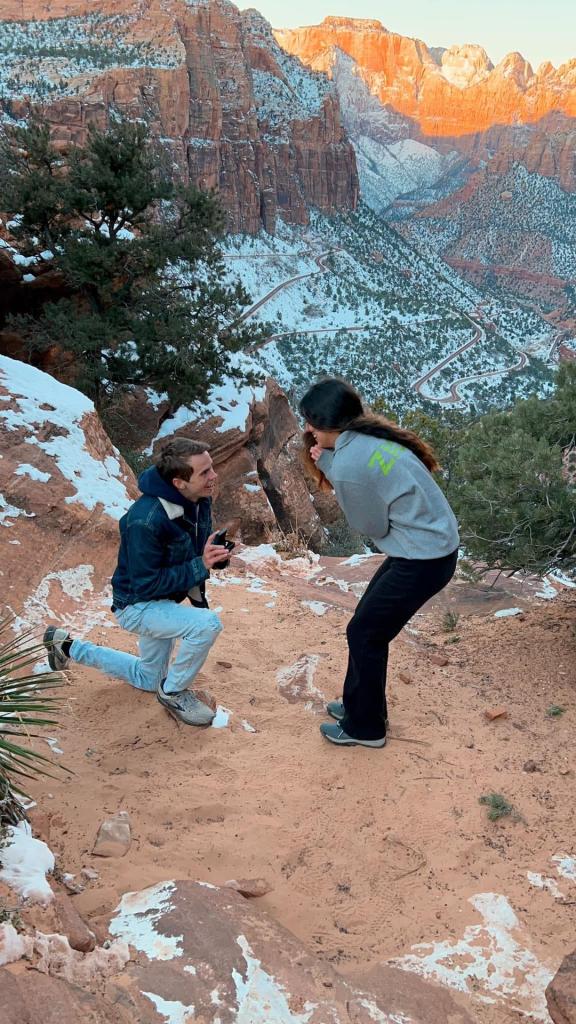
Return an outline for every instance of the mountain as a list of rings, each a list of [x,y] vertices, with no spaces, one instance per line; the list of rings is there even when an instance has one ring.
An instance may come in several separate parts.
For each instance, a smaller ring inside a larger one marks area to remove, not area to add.
[[[546,62],[535,71],[519,53],[509,54],[495,67],[483,49],[475,44],[431,49],[424,42],[389,32],[380,22],[328,17],[320,25],[274,32],[277,40],[291,53],[300,57],[311,69],[326,71],[338,89],[343,121],[356,150],[362,197],[376,211],[381,213],[426,254],[432,247],[471,281],[485,289],[496,286],[496,294],[531,303],[546,316],[557,310],[555,321],[566,331],[573,331],[575,307],[573,286],[576,262],[575,214],[576,170],[576,59],[556,68]]]
[[[71,0],[42,7],[18,0],[0,0],[0,105],[6,117],[24,117],[32,104],[42,104],[53,127],[53,138],[63,147],[83,141],[90,124],[104,125],[112,116],[145,119],[177,172],[205,188],[217,188],[226,209],[230,228],[236,231],[274,230],[277,216],[291,223],[306,225],[310,205],[329,213],[355,207],[358,187],[354,153],[341,124],[335,87],[322,75],[307,70],[274,42],[269,25],[254,10],[243,14],[227,0],[192,2],[185,0],[126,0],[119,4],[103,0]]]
[[[379,21],[328,17],[318,26],[277,30],[274,35],[282,47],[316,70],[330,71],[333,51],[337,49],[354,60],[359,75],[382,105],[411,120],[426,136],[456,138],[486,131],[494,125],[508,126],[536,123],[554,110],[571,117],[576,117],[576,58],[556,69],[549,63],[542,64],[535,72],[519,52],[510,53],[494,66],[483,49],[475,45],[454,46],[449,48],[429,48],[424,42],[388,31]]]

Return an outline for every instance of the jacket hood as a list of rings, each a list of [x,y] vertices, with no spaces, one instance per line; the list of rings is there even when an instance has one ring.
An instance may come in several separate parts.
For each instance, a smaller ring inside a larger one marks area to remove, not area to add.
[[[201,499],[198,503],[192,502],[184,497],[174,486],[163,480],[156,467],[153,466],[145,470],[138,478],[138,485],[141,491],[144,495],[161,498],[180,506],[184,508],[186,515],[194,519],[197,514],[198,505],[202,502],[210,501],[207,499]]]

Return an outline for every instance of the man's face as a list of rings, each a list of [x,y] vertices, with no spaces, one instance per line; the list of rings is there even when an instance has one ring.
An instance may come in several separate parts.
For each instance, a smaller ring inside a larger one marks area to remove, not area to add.
[[[217,476],[214,470],[211,456],[207,451],[198,455],[191,456],[185,461],[194,470],[188,482],[177,477],[173,478],[173,484],[186,499],[194,502],[204,497],[212,497]]]

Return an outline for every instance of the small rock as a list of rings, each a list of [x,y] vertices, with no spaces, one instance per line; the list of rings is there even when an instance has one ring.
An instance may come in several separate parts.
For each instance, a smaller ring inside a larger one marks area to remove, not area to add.
[[[533,760],[527,760],[523,765],[523,771],[529,773],[540,772],[541,770],[540,766]]]
[[[89,867],[84,867],[81,871],[81,876],[91,881],[97,880],[99,877],[99,873],[93,869]]]
[[[74,895],[76,895],[84,891],[84,887],[81,883],[74,880],[74,876],[64,874],[61,878],[62,883],[65,887],[68,892]]]
[[[93,850],[93,855],[104,857],[121,857],[127,853],[131,843],[131,837],[129,817],[127,811],[121,811],[103,822],[100,827]]]
[[[55,898],[57,911],[60,923],[61,932],[67,937],[71,948],[84,953],[92,951],[96,945],[96,937],[83,920],[68,896],[62,893],[57,893]]]
[[[495,707],[497,708],[487,709],[484,712],[485,717],[490,721],[493,721],[500,718],[508,718],[508,712],[506,708],[502,707]]]
[[[440,653],[435,654],[429,654],[429,661],[437,665],[442,667],[446,666],[450,664],[449,659],[444,655]]]
[[[225,661],[219,660],[215,662],[217,666],[227,669],[231,669],[233,667],[232,663]]]
[[[399,672],[398,675],[399,679],[404,683],[408,685],[412,683],[412,679],[411,676],[403,672]]]
[[[272,887],[264,878],[253,878],[249,879],[230,880],[225,883],[226,887],[231,888],[238,892],[246,898],[255,898],[263,896],[272,891]]]

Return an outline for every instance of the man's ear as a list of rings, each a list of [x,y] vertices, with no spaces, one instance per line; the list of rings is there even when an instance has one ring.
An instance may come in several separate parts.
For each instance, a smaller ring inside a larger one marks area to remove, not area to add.
[[[175,476],[172,480],[172,484],[178,491],[182,491],[182,485],[187,483],[180,478],[176,477]]]

